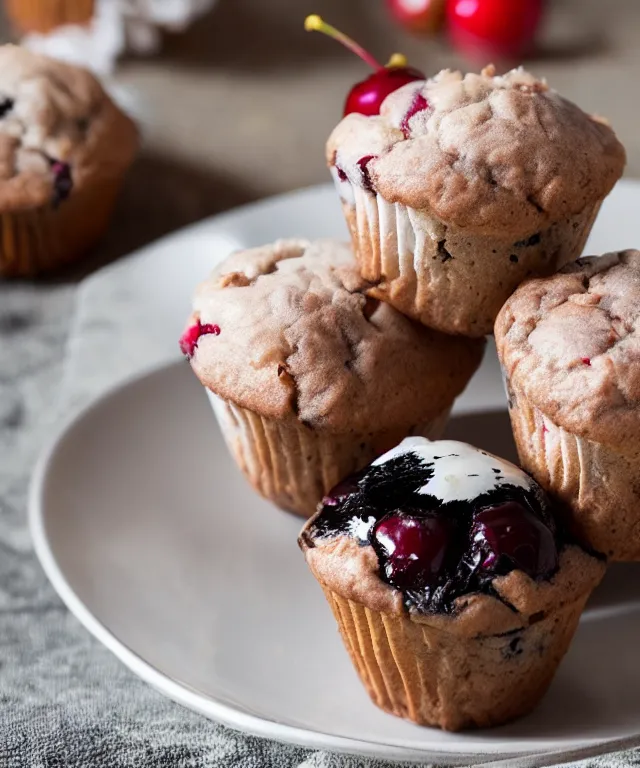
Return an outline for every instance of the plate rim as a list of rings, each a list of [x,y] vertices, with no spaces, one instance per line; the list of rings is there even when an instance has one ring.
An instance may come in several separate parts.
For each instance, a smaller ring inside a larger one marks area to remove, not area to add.
[[[331,192],[334,188],[333,182],[325,181],[278,193],[244,203],[240,205],[192,222],[180,227],[136,248],[128,254],[107,263],[86,276],[80,282],[77,288],[81,289],[106,275],[119,270],[125,270],[134,263],[148,255],[157,247],[168,244],[174,240],[180,240],[185,237],[198,236],[203,233],[209,233],[212,227],[221,231],[233,226],[237,220],[250,216],[254,212],[273,206],[277,207],[284,206],[295,200]],[[618,184],[631,181],[632,185],[636,185],[640,193],[640,180],[621,179]],[[346,228],[344,236],[348,236]]]
[[[460,763],[474,757],[474,764],[512,765],[516,759],[519,767],[547,765],[564,758],[579,759],[640,746],[640,734],[606,740],[581,741],[548,750],[525,749],[512,751],[495,749],[460,751],[460,745],[452,744],[450,748],[424,750],[414,747],[382,744],[281,723],[263,716],[255,715],[215,699],[164,673],[146,661],[116,636],[96,617],[71,586],[49,543],[46,522],[46,488],[58,453],[80,425],[95,412],[134,386],[142,386],[145,380],[160,376],[182,364],[179,360],[156,365],[109,388],[62,420],[46,444],[32,472],[28,495],[28,525],[35,553],[48,579],[67,608],[93,636],[139,678],[176,703],[235,730],[252,735],[312,749],[329,750],[345,754],[362,755],[379,759],[413,761],[435,760]]]
[[[81,280],[78,287],[81,288],[106,274],[121,269],[125,269],[139,258],[143,257],[159,245],[168,243],[172,240],[208,232],[211,226],[222,229],[234,225],[237,219],[250,216],[252,212],[273,206],[283,206],[302,197],[311,197],[320,193],[334,190],[333,181],[325,181],[285,191],[247,202],[185,225],[135,249],[127,255],[105,264]],[[630,193],[634,192],[640,196],[640,177],[623,176],[615,185],[611,193],[605,199],[604,203],[611,202],[611,195],[620,190]]]

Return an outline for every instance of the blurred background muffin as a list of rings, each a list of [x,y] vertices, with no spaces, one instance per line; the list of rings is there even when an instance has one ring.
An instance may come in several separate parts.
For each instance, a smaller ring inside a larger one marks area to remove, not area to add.
[[[96,0],[5,0],[7,14],[18,31],[23,33],[34,32],[46,33],[59,26],[75,24],[87,24],[94,15]]]
[[[9,45],[0,48],[0,90],[3,100],[0,106],[0,218],[2,225],[2,240],[0,244],[0,277],[34,277],[76,260],[102,235],[108,223],[125,173],[133,159],[138,145],[136,126],[112,101],[95,78],[86,71],[32,53],[20,47]]]

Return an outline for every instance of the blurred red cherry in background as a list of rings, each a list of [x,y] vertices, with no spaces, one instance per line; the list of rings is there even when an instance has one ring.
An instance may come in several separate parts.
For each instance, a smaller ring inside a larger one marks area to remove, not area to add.
[[[355,84],[350,91],[345,102],[344,115],[359,113],[368,116],[378,115],[383,101],[392,92],[411,82],[425,80],[425,75],[420,71],[408,66],[406,59],[402,54],[393,54],[387,65],[383,66],[367,51],[355,41],[334,27],[328,24],[318,14],[311,14],[305,20],[305,29],[322,33],[338,41],[368,64],[374,71],[368,78]]]
[[[402,25],[410,31],[419,34],[436,32],[444,25],[446,0],[386,0],[389,9],[393,17]]]
[[[458,49],[470,58],[485,63],[492,59],[514,62],[519,60],[531,52],[544,15],[545,0],[447,0],[446,13],[451,41]]]

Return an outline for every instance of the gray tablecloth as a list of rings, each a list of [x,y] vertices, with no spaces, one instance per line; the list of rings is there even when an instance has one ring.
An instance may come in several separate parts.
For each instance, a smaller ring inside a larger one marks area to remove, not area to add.
[[[137,679],[79,625],[63,606],[46,579],[34,555],[27,528],[26,497],[30,472],[41,446],[64,411],[81,404],[103,388],[107,380],[126,372],[128,356],[140,348],[140,338],[125,338],[110,318],[120,315],[126,305],[126,292],[111,284],[98,302],[92,302],[92,311],[74,322],[77,287],[61,284],[38,288],[0,284],[0,768],[90,768],[190,768],[232,766],[288,768],[377,767],[382,763],[295,748],[245,736],[221,727],[170,702]],[[640,765],[640,752],[583,761],[583,767]],[[64,376],[67,350],[75,352],[75,370]],[[110,349],[110,364],[104,365],[105,356]]]

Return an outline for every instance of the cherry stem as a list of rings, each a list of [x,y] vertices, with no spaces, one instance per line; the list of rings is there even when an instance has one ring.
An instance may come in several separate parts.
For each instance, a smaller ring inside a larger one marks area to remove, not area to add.
[[[381,70],[385,68],[369,53],[352,39],[332,26],[328,24],[318,15],[313,14],[306,17],[304,25],[306,31],[316,31],[325,34],[341,43],[364,61],[375,70]]]

